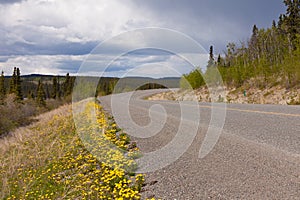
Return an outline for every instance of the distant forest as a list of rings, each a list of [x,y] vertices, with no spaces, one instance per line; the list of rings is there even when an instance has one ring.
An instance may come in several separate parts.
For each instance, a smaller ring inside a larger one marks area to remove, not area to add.
[[[25,99],[36,99],[39,105],[44,105],[46,99],[64,99],[68,98],[71,94],[73,85],[75,79],[68,74],[67,72],[66,76],[60,76],[38,75],[28,75],[22,76],[19,68],[14,67],[13,72],[11,76],[4,76],[3,72],[1,73],[0,82],[0,99],[4,99],[6,95],[14,94],[17,101],[21,101]]]
[[[62,99],[67,101],[71,101],[71,96],[75,81],[77,77],[70,76],[68,72],[65,76],[57,76],[34,74],[21,76],[20,69],[15,67],[11,76],[4,76],[3,71],[0,78],[0,99],[4,99],[6,95],[13,94],[15,95],[17,100],[21,102],[24,98],[27,99],[32,99],[36,100],[39,105],[45,105],[45,100],[50,99]],[[178,88],[180,78],[165,78],[157,79],[138,77],[117,78],[107,77],[84,77],[85,80],[92,80],[94,79],[99,80],[94,96],[101,96],[110,94],[114,92],[126,92],[136,90],[154,89],[163,88]]]
[[[183,75],[181,81],[181,88],[187,88],[191,86],[194,89],[218,81],[218,79],[215,75],[216,68],[220,73],[224,84],[229,87],[240,87],[248,81],[254,79],[257,87],[263,87],[271,83],[283,86],[289,88],[299,86],[300,80],[300,0],[283,0],[286,7],[286,14],[280,14],[278,21],[273,20],[271,28],[261,29],[254,24],[251,37],[248,41],[239,44],[231,43],[227,44],[227,49],[224,53],[224,56],[219,55],[215,57],[213,50],[213,46],[210,47],[209,58],[207,69],[204,73],[198,68],[188,74]]]

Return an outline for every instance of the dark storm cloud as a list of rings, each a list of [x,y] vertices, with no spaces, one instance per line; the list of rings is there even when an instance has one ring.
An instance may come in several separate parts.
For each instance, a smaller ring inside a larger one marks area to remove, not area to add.
[[[197,40],[207,50],[213,43],[219,51],[226,49],[226,43],[233,41],[245,41],[250,36],[252,27],[254,24],[262,28],[272,25],[272,20],[277,19],[280,14],[285,12],[285,7],[281,0],[225,0],[189,0],[185,1],[179,0],[152,0],[150,1],[134,1],[131,5],[136,7],[135,10],[140,10],[146,13],[150,13],[149,23],[145,24],[139,23],[139,27],[155,25],[155,22],[159,21],[163,27],[178,30]],[[53,38],[47,38],[47,33],[39,33],[32,30],[32,26],[25,25],[23,26],[19,24],[18,26],[13,26],[12,29],[0,27],[0,31],[3,36],[3,39],[0,38],[0,55],[45,54],[53,55],[56,54],[68,54],[77,55],[89,53],[101,40],[100,37],[97,42],[91,41],[85,44],[79,43],[74,43]],[[5,38],[5,35],[15,32],[23,39],[35,40],[38,39],[34,44],[29,43],[15,42],[13,44],[5,45],[5,40],[9,41],[12,38]],[[0,4],[9,4],[22,1],[18,0],[0,0]],[[105,49],[108,53],[114,51],[114,47],[112,46]],[[56,27],[54,23],[52,27],[48,25],[49,31]],[[127,23],[134,21],[132,18]],[[112,27],[115,21],[111,21]],[[59,19],[56,23],[60,23]],[[176,47],[176,40],[174,44]]]
[[[270,27],[273,20],[277,20],[280,14],[285,12],[285,7],[281,0],[217,0],[189,0],[185,1],[177,0],[153,0],[151,1],[135,1],[140,9],[151,10],[162,22],[166,22],[167,26],[184,32],[197,39],[207,50],[210,44],[215,44],[219,50],[224,50],[227,43],[233,41],[237,42],[246,40],[250,36],[252,28],[254,24],[261,28]]]
[[[19,55],[83,55],[88,54],[97,46],[99,42],[75,43],[69,42],[65,42],[54,44],[50,44],[52,43],[41,45],[31,44],[19,42],[16,42],[12,45],[0,44],[0,56]]]
[[[89,54],[92,50],[94,48],[97,46],[98,42],[88,42],[83,44],[81,43],[76,43],[68,42],[70,43],[65,42],[67,43],[56,44],[52,46],[51,45],[47,46],[38,46],[31,48],[32,52],[38,54],[38,53],[42,54],[51,55],[57,55],[55,54],[62,55],[82,55]]]
[[[0,4],[13,4],[14,3],[21,2],[24,0],[0,0]]]
[[[165,55],[169,55],[172,53],[163,50],[150,48],[145,48],[147,49],[142,49],[133,51],[128,53],[130,55],[134,55],[138,56],[138,55],[142,56],[149,55],[161,55],[161,56]]]
[[[256,22],[261,24],[265,26],[270,24],[270,20],[272,20],[275,16],[276,20],[280,13],[285,11],[283,1],[281,0],[263,0],[265,1],[257,0],[214,0],[189,0],[185,1],[179,0],[153,0],[149,1],[136,1],[136,4],[141,7],[146,7],[157,13],[159,15],[169,15],[170,18],[178,16],[179,18],[183,17],[188,16],[189,19],[193,19],[192,16],[195,18],[205,18],[208,22],[213,20],[213,18],[223,17],[229,19],[240,21],[251,22],[256,19]],[[213,17],[210,19],[206,18]]]
[[[114,65],[113,64],[105,68],[105,72],[115,72],[124,71],[126,69],[131,69],[134,67],[127,65],[128,66],[124,65],[122,66]]]

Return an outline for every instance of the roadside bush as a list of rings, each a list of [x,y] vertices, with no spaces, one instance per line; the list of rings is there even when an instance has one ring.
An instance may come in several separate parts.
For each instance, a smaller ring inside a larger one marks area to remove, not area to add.
[[[16,96],[13,94],[11,94],[6,96],[2,105],[0,105],[0,137],[6,136],[9,132],[21,126],[23,126],[27,125],[31,123],[35,120],[34,116],[48,111],[54,109],[58,107],[64,103],[63,101],[55,100],[48,100],[47,102],[47,106],[43,107],[38,106],[34,100],[32,99],[27,99],[23,101],[18,101],[16,100]]]
[[[180,87],[184,89],[195,89],[200,87],[201,86],[205,85],[205,82],[203,78],[203,75],[200,69],[199,68],[194,70],[188,74],[183,75],[180,81]]]

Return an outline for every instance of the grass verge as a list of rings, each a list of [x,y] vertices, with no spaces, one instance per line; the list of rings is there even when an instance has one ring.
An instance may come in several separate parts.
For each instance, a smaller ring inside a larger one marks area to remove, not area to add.
[[[75,131],[75,126],[71,110],[71,106],[65,106],[39,116],[39,122],[29,126],[17,129],[13,134],[0,140],[0,175],[1,199],[140,199],[140,194],[141,188],[144,183],[144,176],[140,174],[135,174],[136,164],[134,160],[139,154],[138,148],[130,142],[129,137],[119,129],[112,119],[107,117],[103,111],[102,107],[96,102],[90,102],[85,104],[82,112],[75,117],[81,121],[80,130]],[[95,110],[96,123],[91,126],[89,121],[93,120],[93,111]],[[108,148],[113,144],[115,148]],[[106,158],[100,160],[96,158]]]

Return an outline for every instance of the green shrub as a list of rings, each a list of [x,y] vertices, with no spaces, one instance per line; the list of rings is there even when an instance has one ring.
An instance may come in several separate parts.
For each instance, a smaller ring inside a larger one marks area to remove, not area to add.
[[[203,75],[200,68],[198,68],[187,74],[183,75],[180,81],[180,87],[183,89],[195,89],[200,87],[201,86],[205,85],[205,82],[203,78]]]

